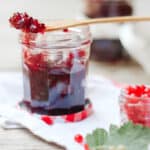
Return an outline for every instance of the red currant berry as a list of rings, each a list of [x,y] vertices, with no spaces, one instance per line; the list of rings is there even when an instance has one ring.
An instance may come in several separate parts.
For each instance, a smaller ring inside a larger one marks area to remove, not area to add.
[[[51,125],[53,124],[53,120],[49,117],[47,116],[43,116],[42,115],[41,120],[43,120],[46,124]]]
[[[83,144],[83,136],[80,134],[76,134],[78,135],[75,135],[74,139],[76,142],[81,144],[82,142]]]
[[[90,149],[88,145],[89,144],[84,144],[84,150],[90,150]]]
[[[73,64],[74,54],[71,52],[70,52],[68,57],[66,63],[69,68],[71,68]]]
[[[129,94],[130,95],[134,93],[135,89],[134,87],[130,86],[129,85],[126,89],[128,95]]]
[[[68,122],[74,122],[74,114],[71,114],[67,116],[66,119]]]
[[[146,86],[145,85],[141,85],[141,90],[144,94],[144,92],[146,88]]]
[[[78,52],[78,56],[81,58],[86,56],[86,54],[85,50],[79,50]]]
[[[66,28],[67,29],[63,29],[63,32],[68,32],[70,31]]]
[[[140,86],[136,86],[135,91],[134,92],[135,96],[140,97],[143,93],[143,92]]]
[[[69,58],[71,61],[74,57],[74,55],[71,51],[69,54]]]

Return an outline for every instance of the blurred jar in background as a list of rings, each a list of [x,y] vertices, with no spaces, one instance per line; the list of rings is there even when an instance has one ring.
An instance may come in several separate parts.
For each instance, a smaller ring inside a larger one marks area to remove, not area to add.
[[[84,10],[85,15],[89,17],[89,18],[106,17],[123,16],[127,16],[132,14],[132,7],[130,2],[126,0],[84,0],[84,5],[85,3]]]
[[[92,46],[91,54],[91,58],[95,60],[106,61],[115,61],[119,60],[123,58],[127,55],[120,41],[118,34],[120,26],[120,24],[116,24],[112,23],[114,24],[108,24],[92,25],[91,28],[91,32],[92,30],[94,40]],[[123,16],[127,16],[132,15],[132,6],[131,1],[125,0],[83,0],[84,2],[84,10],[83,10],[85,19],[86,18],[97,18],[108,17]]]

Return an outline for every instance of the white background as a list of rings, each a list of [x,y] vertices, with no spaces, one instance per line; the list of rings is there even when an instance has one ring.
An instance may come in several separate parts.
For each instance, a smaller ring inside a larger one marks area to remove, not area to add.
[[[58,19],[69,18],[69,19],[77,17],[78,15],[82,13],[82,3],[80,3],[84,0],[0,0],[0,71],[9,70],[15,70],[21,67],[21,50],[18,43],[18,32],[14,29],[9,26],[8,18],[15,12],[18,11],[23,12],[27,12],[31,15],[38,18],[51,19]],[[135,14],[136,15],[150,15],[150,1],[148,0],[130,0],[130,2],[134,2]],[[144,32],[141,33],[141,35],[146,34],[148,35],[148,38],[150,38],[149,26],[145,28],[142,26],[140,29],[141,32],[144,28]]]

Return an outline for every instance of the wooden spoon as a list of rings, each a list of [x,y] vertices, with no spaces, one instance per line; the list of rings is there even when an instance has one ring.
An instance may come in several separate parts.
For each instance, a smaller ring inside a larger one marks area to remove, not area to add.
[[[150,21],[150,17],[143,17],[131,16],[127,16],[125,17],[117,17],[101,18],[92,19],[82,20],[70,20],[56,21],[51,23],[47,25],[46,30],[47,32],[51,31],[60,30],[72,27],[81,26],[93,24],[104,23],[117,23],[132,22]]]

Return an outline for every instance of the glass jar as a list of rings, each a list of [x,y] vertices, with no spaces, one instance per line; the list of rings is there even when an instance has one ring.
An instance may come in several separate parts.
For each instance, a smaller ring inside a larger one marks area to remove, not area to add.
[[[91,35],[88,26],[82,26],[84,27],[71,28],[63,30],[64,31],[47,32],[43,34],[21,33],[20,37],[20,41],[22,46],[23,62],[23,66],[24,96],[21,106],[27,107],[30,111],[41,114],[54,115],[60,115],[74,113],[83,110],[87,99],[86,94],[86,79],[88,68],[88,64],[90,52],[91,39]]]
[[[120,97],[120,108],[121,118],[121,122],[124,123],[130,121],[136,124],[140,124],[145,126],[150,127],[150,98],[148,97],[143,97],[145,96],[139,97],[138,97],[134,95],[130,95],[126,93],[124,89],[122,89]]]
[[[94,39],[92,44],[91,51],[91,59],[101,61],[115,61],[128,58],[128,55],[125,50],[120,41],[119,35],[119,31],[121,24],[115,23],[111,24],[107,24],[91,25],[91,31]],[[84,18],[98,18],[109,17],[124,16],[128,16],[132,15],[133,7],[132,9],[133,2],[132,2],[128,0],[83,0],[84,7],[83,10],[84,14]]]

